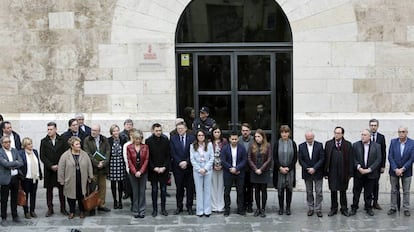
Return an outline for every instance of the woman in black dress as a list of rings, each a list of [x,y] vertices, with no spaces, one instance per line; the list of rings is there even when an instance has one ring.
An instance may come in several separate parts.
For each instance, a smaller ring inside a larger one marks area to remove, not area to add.
[[[257,129],[254,138],[254,140],[249,150],[248,159],[249,165],[252,171],[251,174],[251,183],[253,184],[255,191],[255,199],[257,208],[254,214],[255,217],[259,216],[266,217],[265,212],[267,197],[267,184],[270,179],[270,169],[272,158],[271,151],[271,147],[267,140],[264,130]],[[262,199],[260,203],[260,201],[260,194]]]
[[[111,190],[114,202],[113,209],[123,209],[122,200],[123,183],[126,177],[126,171],[125,162],[123,156],[123,146],[126,141],[120,136],[120,127],[114,124],[110,128],[110,132],[111,136],[108,139],[111,149],[109,164],[109,174],[106,178],[111,181]],[[118,191],[118,201],[117,198],[117,189]]]

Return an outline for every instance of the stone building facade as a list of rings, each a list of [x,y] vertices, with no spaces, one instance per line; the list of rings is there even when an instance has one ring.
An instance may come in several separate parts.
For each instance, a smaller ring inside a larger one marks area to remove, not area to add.
[[[85,112],[87,124],[101,123],[105,134],[113,122],[122,125],[123,119],[132,118],[138,127],[149,133],[149,126],[156,121],[164,125],[166,131],[170,130],[177,114],[176,99],[175,34],[178,20],[190,0],[71,0],[65,1],[49,0],[0,0],[0,7],[0,100],[0,113],[13,123],[14,129],[22,135],[33,137],[37,147],[46,131],[46,121],[57,120],[60,132],[67,128],[67,120],[77,112]],[[386,135],[387,141],[396,136],[397,126],[402,125],[413,126],[414,96],[413,88],[414,60],[414,2],[409,0],[276,0],[288,18],[292,30],[293,44],[293,94],[295,140],[302,143],[304,131],[311,129],[315,131],[317,140],[324,141],[331,138],[334,126],[341,125],[347,130],[345,136],[352,141],[358,140],[361,129],[367,128],[369,118],[380,119],[380,131]]]

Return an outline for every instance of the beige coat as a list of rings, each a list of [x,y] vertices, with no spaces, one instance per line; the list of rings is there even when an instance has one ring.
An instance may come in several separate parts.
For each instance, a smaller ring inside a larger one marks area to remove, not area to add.
[[[58,166],[58,181],[60,184],[64,184],[64,195],[69,198],[76,199],[76,172],[75,161],[73,157],[70,148],[62,155],[59,161]],[[87,153],[81,150],[80,154],[79,161],[81,176],[82,192],[84,196],[86,194],[87,184],[88,178],[93,178],[93,170],[91,161]]]

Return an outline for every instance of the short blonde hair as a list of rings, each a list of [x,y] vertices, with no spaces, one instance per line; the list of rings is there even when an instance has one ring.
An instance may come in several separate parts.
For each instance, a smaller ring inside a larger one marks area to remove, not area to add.
[[[22,143],[22,147],[24,150],[26,146],[33,143],[31,138],[27,137],[25,137],[26,138],[23,138]]]
[[[137,130],[135,131],[131,134],[131,138],[134,140],[138,138],[143,139],[143,132],[141,130]]]
[[[81,139],[79,137],[73,136],[70,138],[69,137],[68,144],[72,147],[73,146],[75,142],[81,142]]]
[[[120,130],[119,126],[115,124],[111,125],[111,126],[109,131],[111,135],[112,135],[115,128],[118,128]]]

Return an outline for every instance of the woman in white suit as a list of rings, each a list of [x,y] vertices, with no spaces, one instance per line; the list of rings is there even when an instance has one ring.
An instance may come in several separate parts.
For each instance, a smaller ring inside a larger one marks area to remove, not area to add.
[[[212,173],[212,169],[214,158],[213,146],[212,143],[207,141],[205,132],[199,129],[196,133],[196,140],[190,146],[190,158],[193,168],[194,179],[196,190],[196,194],[197,198],[196,203],[196,212],[197,216],[202,217],[203,215],[207,217],[211,216],[211,189]]]

